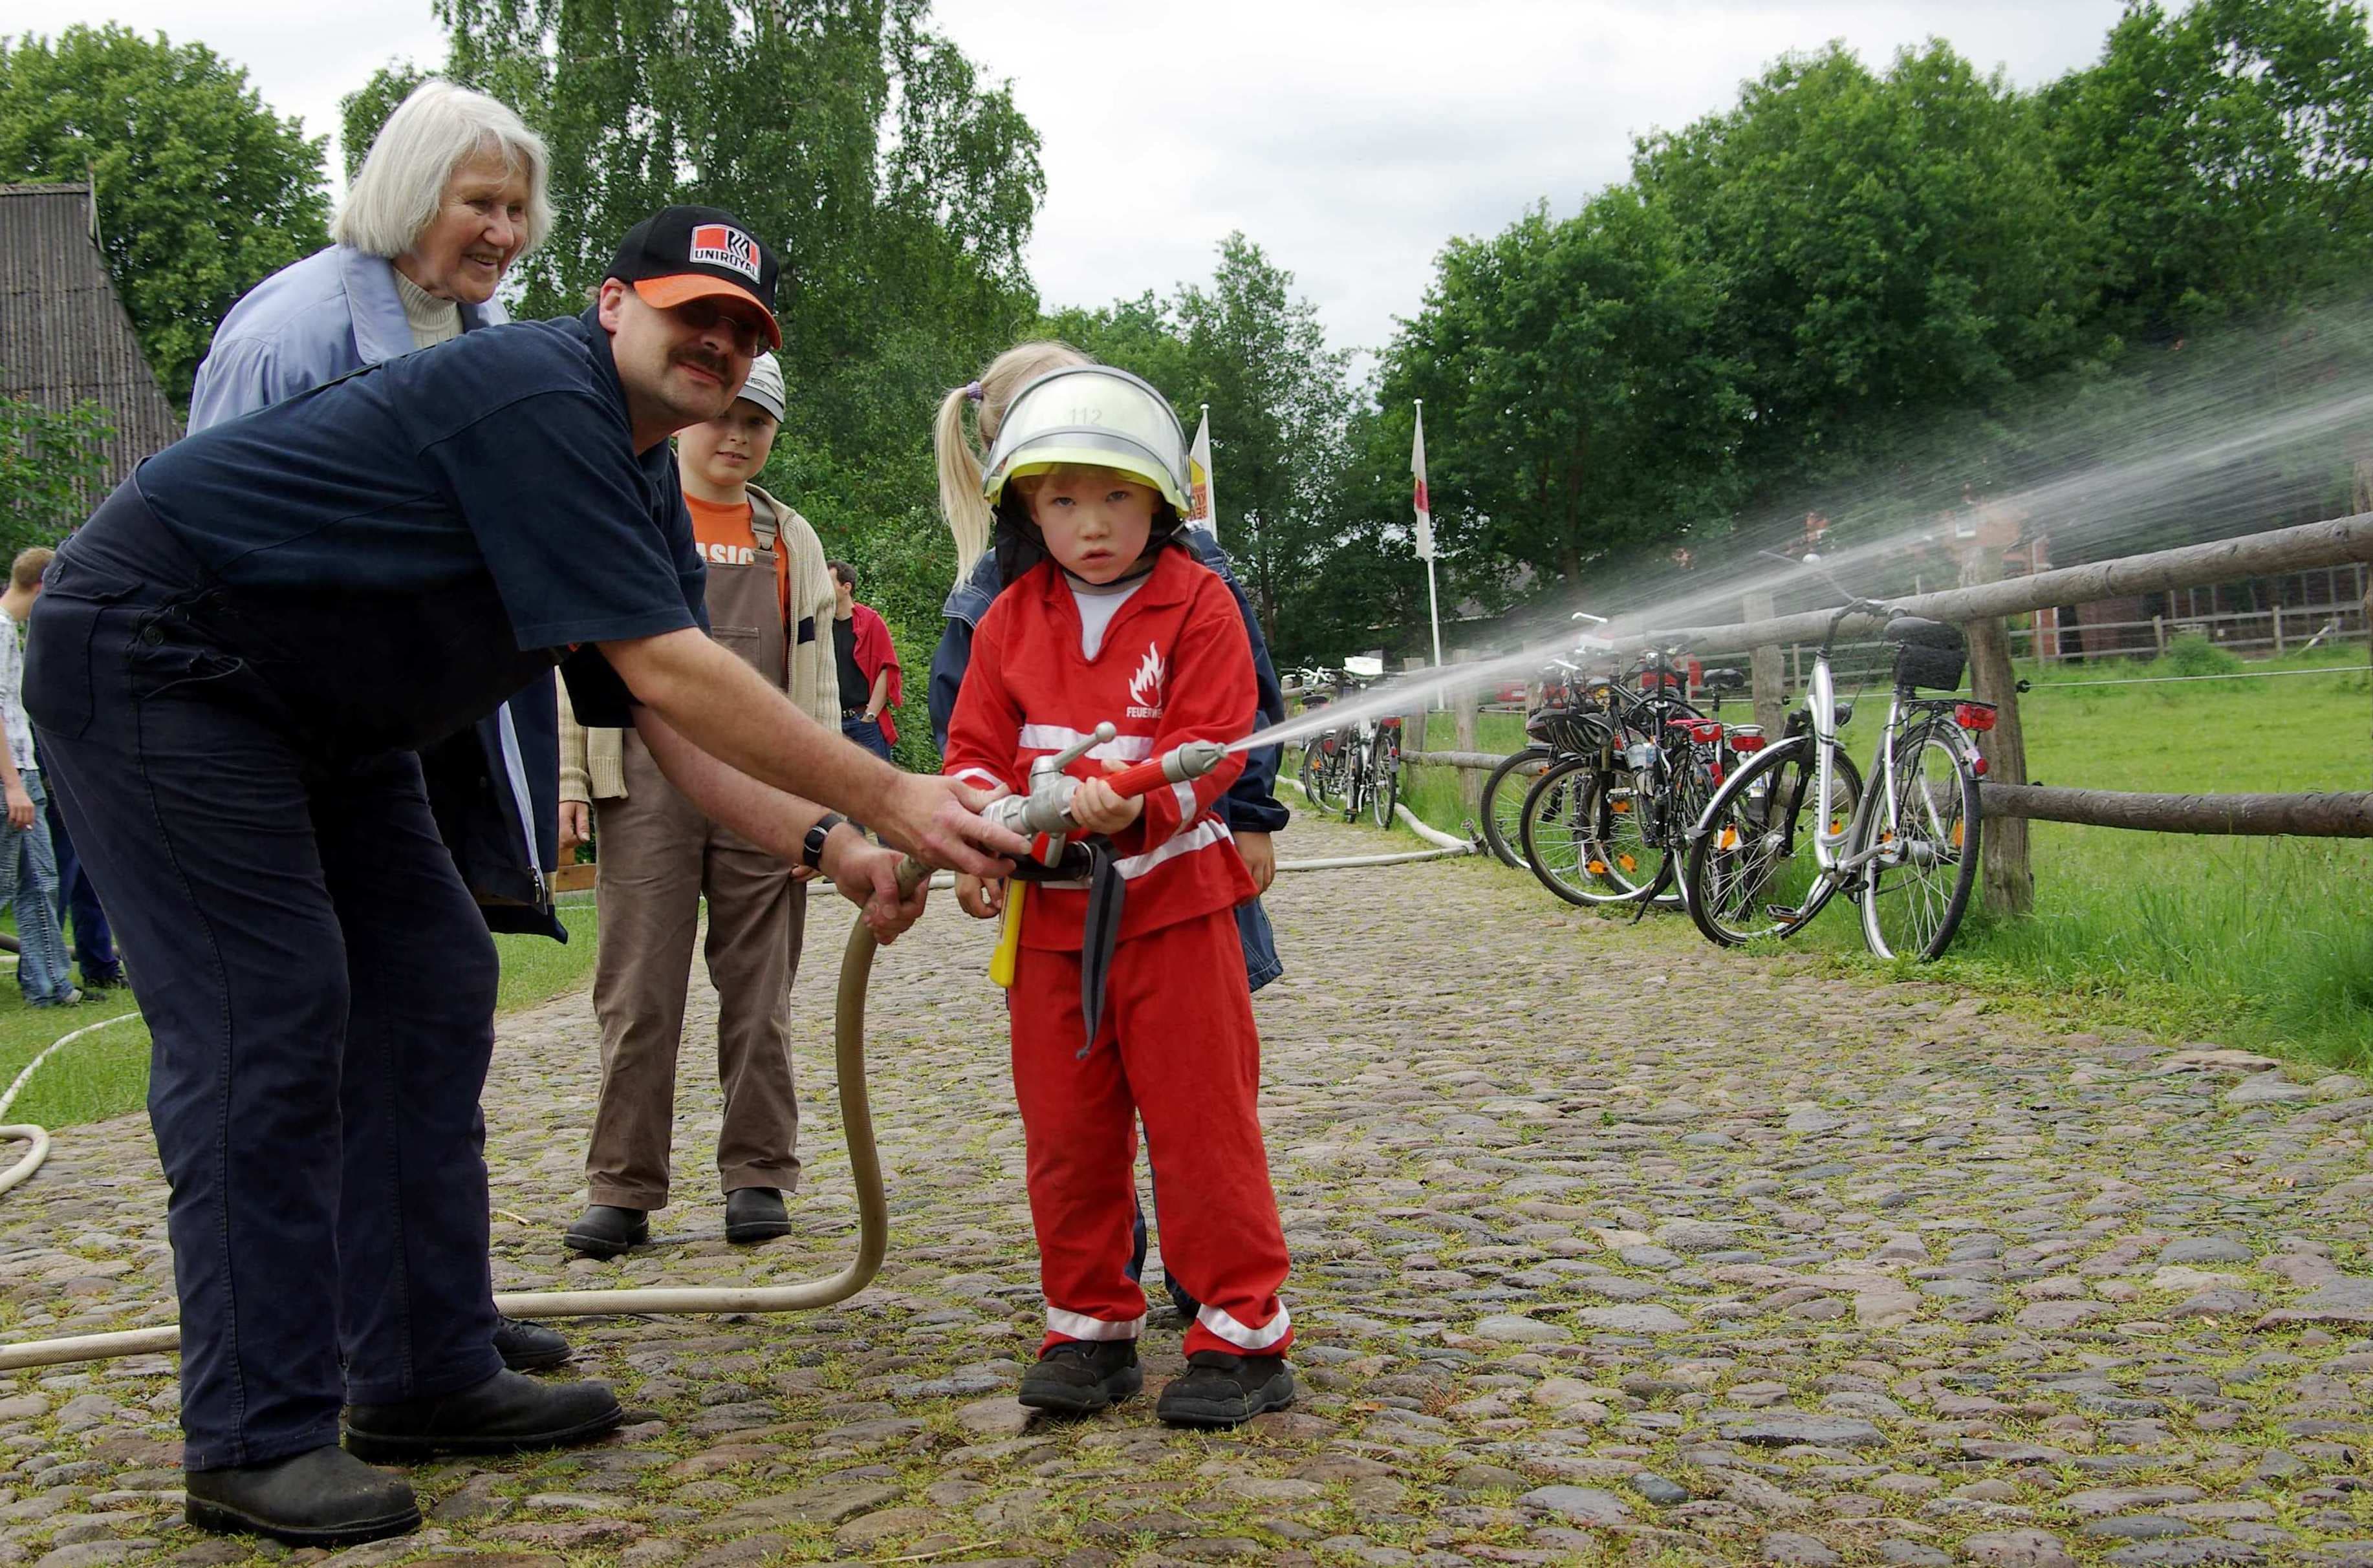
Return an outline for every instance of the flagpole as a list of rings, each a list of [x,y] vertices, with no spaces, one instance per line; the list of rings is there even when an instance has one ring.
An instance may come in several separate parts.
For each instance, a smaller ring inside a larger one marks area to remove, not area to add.
[[[1433,665],[1438,670],[1443,665],[1437,583],[1430,531],[1427,526],[1422,553],[1427,570]],[[1430,500],[1426,497],[1422,454],[1422,399],[1414,401],[1416,433],[1413,465],[1420,488],[1421,524],[1430,524]],[[1434,703],[1435,712],[1444,711],[1446,705],[1444,694],[1437,691]]]

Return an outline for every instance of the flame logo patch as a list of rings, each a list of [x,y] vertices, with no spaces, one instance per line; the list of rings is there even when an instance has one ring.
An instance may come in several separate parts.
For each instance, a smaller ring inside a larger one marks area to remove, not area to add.
[[[1164,681],[1166,678],[1166,668],[1156,645],[1150,643],[1147,652],[1130,682],[1129,694],[1133,704],[1128,711],[1130,717],[1158,717],[1163,711]]]

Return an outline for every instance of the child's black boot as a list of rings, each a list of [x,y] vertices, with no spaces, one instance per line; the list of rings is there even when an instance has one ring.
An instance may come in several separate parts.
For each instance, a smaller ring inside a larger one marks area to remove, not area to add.
[[[1036,1364],[1023,1375],[1018,1398],[1022,1405],[1058,1414],[1081,1416],[1138,1394],[1143,1384],[1134,1340],[1093,1342],[1066,1342],[1045,1349]]]
[[[1164,1386],[1155,1411],[1160,1420],[1173,1424],[1198,1427],[1233,1427],[1267,1411],[1284,1409],[1294,1400],[1296,1390],[1292,1371],[1283,1355],[1243,1356],[1200,1350],[1188,1355],[1188,1370]]]

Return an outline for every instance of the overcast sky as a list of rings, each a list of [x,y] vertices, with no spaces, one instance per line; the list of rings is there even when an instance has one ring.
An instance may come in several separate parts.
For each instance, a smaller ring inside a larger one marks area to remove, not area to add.
[[[1021,108],[1041,133],[1048,191],[1029,258],[1047,305],[1097,304],[1209,276],[1218,240],[1238,227],[1296,276],[1338,346],[1374,349],[1420,304],[1436,252],[1450,236],[1493,233],[1538,199],[1562,215],[1624,173],[1634,135],[1678,126],[1735,103],[1737,84],[1780,54],[1841,40],[1875,66],[1934,35],[2027,87],[2093,61],[2121,6],[2113,0],[1663,0],[1656,5],[1584,0],[1212,0],[1191,6],[1121,6],[1107,0],[937,0],[937,20],[993,78],[1011,78]],[[335,136],[338,99],[391,56],[441,61],[442,35],[421,0],[53,0],[25,16],[42,29],[108,20],[205,42],[245,67],[269,104]]]

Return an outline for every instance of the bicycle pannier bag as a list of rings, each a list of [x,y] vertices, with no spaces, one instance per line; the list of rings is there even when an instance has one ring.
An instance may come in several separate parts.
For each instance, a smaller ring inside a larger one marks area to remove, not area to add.
[[[1894,679],[1899,687],[1951,691],[1959,686],[1966,668],[1966,640],[1958,628],[1945,622],[1904,616],[1889,623],[1883,634],[1888,641],[1898,645]]]

